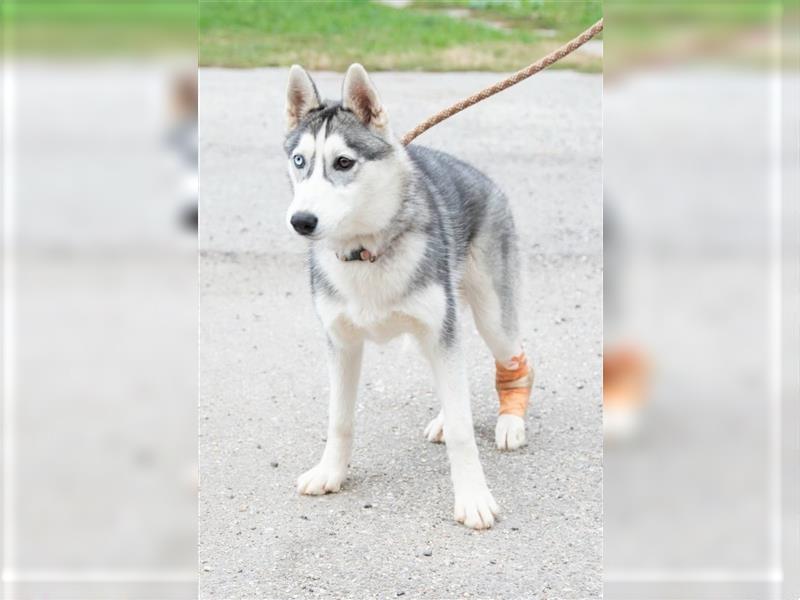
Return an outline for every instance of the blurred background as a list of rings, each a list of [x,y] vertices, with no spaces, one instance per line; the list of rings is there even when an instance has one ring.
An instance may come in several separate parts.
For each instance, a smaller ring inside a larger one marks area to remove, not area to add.
[[[3,409],[2,552],[3,598],[190,598],[196,594],[196,435],[197,341],[196,209],[197,205],[195,3],[140,3],[2,2],[2,115],[3,344],[2,395]]]
[[[302,62],[311,68],[337,70],[358,59],[371,69],[516,70],[520,51],[534,60],[595,20],[596,6],[544,1],[391,2],[392,13],[377,3],[342,3],[322,22],[308,3],[286,3],[266,14],[247,10],[251,3],[217,3],[198,13],[195,2],[130,3],[6,2],[2,3],[2,157],[3,297],[2,589],[4,598],[192,598],[196,590],[197,312],[196,235],[197,207],[195,63],[236,68]],[[604,71],[605,277],[605,598],[796,598],[800,595],[798,355],[798,49],[800,37],[797,2],[606,3],[603,39],[555,66],[588,73]],[[339,36],[361,23],[356,36],[370,45],[370,62]],[[286,28],[308,43],[289,47]],[[321,37],[335,52],[316,52]],[[197,25],[205,32],[198,48]]]
[[[605,359],[604,564],[605,598],[798,598],[800,559],[798,552],[798,329],[798,48],[798,3],[763,2],[631,3],[607,2],[604,74],[604,248],[605,266],[604,331]]]

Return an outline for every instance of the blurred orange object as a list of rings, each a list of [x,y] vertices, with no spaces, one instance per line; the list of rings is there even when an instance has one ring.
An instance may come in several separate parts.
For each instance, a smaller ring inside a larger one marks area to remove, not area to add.
[[[650,370],[648,362],[643,352],[633,347],[622,347],[605,351],[603,366],[603,387],[604,431],[607,436],[625,437],[635,433],[638,427],[640,413],[646,398]]]
[[[643,352],[629,347],[605,351],[603,365],[603,397],[604,407],[623,405],[628,406],[640,406],[644,401],[649,371],[649,366]]]

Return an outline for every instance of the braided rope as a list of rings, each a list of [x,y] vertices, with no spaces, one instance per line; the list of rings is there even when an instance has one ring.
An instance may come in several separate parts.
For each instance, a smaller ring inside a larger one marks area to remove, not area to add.
[[[571,41],[529,66],[515,73],[508,78],[478,92],[437,113],[426,120],[405,135],[402,140],[403,145],[407,145],[422,133],[446,119],[485,99],[502,91],[530,77],[568,55],[587,42],[603,29],[603,18]]]

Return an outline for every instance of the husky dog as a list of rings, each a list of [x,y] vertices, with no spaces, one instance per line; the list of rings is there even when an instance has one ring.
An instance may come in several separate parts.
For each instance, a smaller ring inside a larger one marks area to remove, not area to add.
[[[287,212],[287,227],[308,239],[311,291],[316,310],[327,337],[330,371],[329,429],[321,462],[298,478],[298,492],[313,495],[339,491],[350,461],[357,387],[365,339],[381,343],[401,334],[412,334],[431,364],[441,410],[424,431],[429,441],[446,443],[455,495],[455,520],[475,529],[491,527],[499,510],[485,480],[474,436],[457,301],[462,297],[470,305],[478,329],[500,368],[522,355],[517,310],[519,256],[512,215],[504,194],[483,173],[445,153],[414,145],[405,148],[391,132],[384,106],[362,65],[353,64],[345,75],[341,102],[323,101],[307,71],[296,65],[291,68],[287,91],[285,149],[294,196]],[[496,443],[499,449],[515,449],[525,444],[525,422],[519,415],[501,414],[496,424]]]

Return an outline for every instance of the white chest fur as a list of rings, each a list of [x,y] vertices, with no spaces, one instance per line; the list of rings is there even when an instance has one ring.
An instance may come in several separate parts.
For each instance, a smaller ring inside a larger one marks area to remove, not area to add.
[[[433,282],[423,287],[415,288],[412,285],[425,249],[425,239],[420,236],[404,239],[401,247],[394,248],[390,261],[380,257],[373,263],[357,261],[341,262],[332,251],[322,251],[317,254],[318,265],[337,292],[335,298],[321,293],[315,299],[317,311],[329,335],[348,337],[356,336],[383,342],[404,333],[421,334],[427,329],[436,329],[441,326],[445,311],[445,299],[442,285]]]

